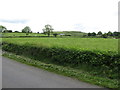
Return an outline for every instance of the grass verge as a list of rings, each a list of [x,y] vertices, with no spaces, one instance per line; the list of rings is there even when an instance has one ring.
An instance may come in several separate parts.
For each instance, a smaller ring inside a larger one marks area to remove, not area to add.
[[[14,53],[4,52],[3,55],[4,56],[20,62],[25,64],[40,68],[53,72],[55,72],[55,73],[70,77],[77,79],[81,81],[87,82],[93,84],[103,87],[110,88],[118,88],[118,80],[114,80],[107,78],[100,77],[92,75],[88,72],[85,72],[81,70],[75,69],[69,67],[65,67],[53,64],[47,63],[46,63],[32,59],[31,59],[27,57],[22,56],[13,54]]]

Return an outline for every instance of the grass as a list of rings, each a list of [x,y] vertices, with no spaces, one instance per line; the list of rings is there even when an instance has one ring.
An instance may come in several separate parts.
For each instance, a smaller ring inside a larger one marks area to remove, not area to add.
[[[33,33],[29,33],[29,35],[26,35],[26,33],[2,33],[3,36],[47,36],[43,34]]]
[[[3,38],[3,50],[5,50],[11,52],[31,58],[32,65],[35,66],[39,67],[43,65],[40,65],[40,66],[36,64],[37,62],[46,63],[44,68],[46,67],[52,71],[55,72],[68,76],[72,77],[88,82],[98,85],[110,88],[116,88],[118,83],[118,66],[120,63],[120,55],[118,52],[118,39],[113,39],[93,38],[57,38],[51,37],[49,38]],[[50,66],[53,65],[63,67],[71,70],[75,70],[75,72],[73,75],[72,71],[66,71],[63,69],[59,72],[59,68],[57,69],[53,69],[54,66]],[[6,56],[11,57],[9,58],[16,57],[12,59],[14,59],[18,60],[17,56],[10,54],[12,55],[7,55],[6,53]],[[26,59],[21,61],[25,61],[25,62],[22,63],[26,63]],[[47,63],[48,65],[48,66],[46,65]]]
[[[54,32],[50,35],[53,36],[52,34],[54,33],[61,34],[70,35],[76,37],[82,37],[84,35],[88,35],[86,33],[75,31],[52,31]],[[14,32],[10,33],[6,32],[8,33],[2,33],[3,36],[26,36],[26,35],[26,33],[24,33],[18,32],[20,33]],[[31,33],[28,35],[27,36],[47,36],[47,35],[39,33]],[[56,35],[59,37],[61,35]]]
[[[40,61],[34,60],[27,57],[16,55],[12,53],[5,52],[4,54],[3,52],[3,56],[7,57],[20,62],[25,64],[40,68],[53,72],[55,72],[55,73],[70,77],[77,79],[81,81],[87,82],[93,84],[108,88],[118,88],[118,81],[116,80],[114,80],[106,78],[99,77],[92,75],[88,72],[83,71],[83,70],[71,68],[66,66],[67,67],[64,67],[62,66],[49,63],[45,63]]]
[[[41,47],[41,46],[52,47],[60,47],[70,49],[85,50],[95,51],[110,52],[110,51],[116,53],[114,54],[118,53],[118,39],[111,39],[95,38],[3,38],[3,42],[15,43],[16,44],[23,45],[27,44],[29,45]]]

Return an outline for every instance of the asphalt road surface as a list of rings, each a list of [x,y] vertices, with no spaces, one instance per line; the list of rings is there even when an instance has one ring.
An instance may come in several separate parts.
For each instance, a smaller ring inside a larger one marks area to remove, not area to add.
[[[2,57],[2,88],[102,88],[95,85],[92,85],[87,83],[81,82],[77,80],[67,77],[55,74],[56,73],[53,73],[37,68],[23,64],[4,57]]]

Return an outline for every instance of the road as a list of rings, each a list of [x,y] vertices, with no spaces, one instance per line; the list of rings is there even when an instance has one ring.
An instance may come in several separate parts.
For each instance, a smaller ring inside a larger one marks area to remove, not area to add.
[[[92,85],[87,83],[81,82],[77,80],[67,77],[55,74],[55,73],[50,72],[37,68],[23,64],[4,57],[2,57],[2,88],[102,88],[95,85]]]

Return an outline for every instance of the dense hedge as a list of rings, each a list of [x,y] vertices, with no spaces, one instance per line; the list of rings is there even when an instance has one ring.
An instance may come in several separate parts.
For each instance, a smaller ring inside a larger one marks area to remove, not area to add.
[[[91,65],[92,67],[96,67],[96,68],[98,67],[102,69],[102,71],[101,73],[109,74],[108,75],[109,78],[113,78],[117,79],[118,75],[117,72],[118,74],[118,65],[120,65],[120,56],[119,54],[113,55],[106,54],[101,52],[97,52],[80,50],[67,49],[54,47],[53,48],[45,47],[39,47],[35,46],[27,45],[22,46],[20,45],[9,43],[7,43],[3,42],[3,46],[2,49],[6,51],[15,53],[17,54],[26,56],[31,57],[37,60],[41,60],[41,58],[46,58],[50,60],[51,62],[55,62],[55,63],[63,65],[67,65],[78,66],[82,64]]]

